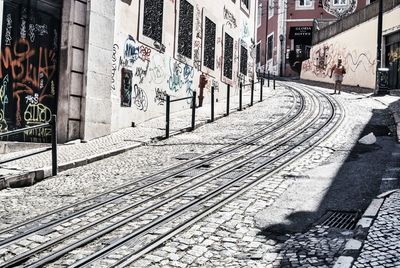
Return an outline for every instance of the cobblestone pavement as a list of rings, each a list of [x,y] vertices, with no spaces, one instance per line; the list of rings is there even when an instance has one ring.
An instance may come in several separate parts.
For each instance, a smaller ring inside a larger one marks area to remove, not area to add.
[[[132,267],[331,267],[341,252],[346,242],[353,236],[353,232],[349,230],[331,228],[319,225],[309,225],[305,230],[290,232],[269,232],[266,226],[277,224],[291,225],[291,218],[286,216],[304,213],[315,214],[312,218],[317,218],[321,215],[315,212],[340,168],[349,156],[366,124],[374,118],[374,112],[387,108],[387,106],[365,95],[343,93],[334,97],[344,104],[346,116],[340,129],[315,149],[277,174],[267,177],[255,187],[231,202],[218,211],[198,222],[143,258],[131,264]],[[265,91],[268,96],[268,100],[240,113],[235,113],[212,124],[208,124],[192,132],[173,137],[168,140],[140,147],[119,155],[98,161],[85,166],[63,172],[51,179],[46,180],[31,187],[19,189],[7,189],[0,192],[1,229],[8,226],[55,208],[103,191],[179,162],[174,156],[183,153],[204,153],[254,131],[254,124],[286,111],[291,98],[290,92],[282,87],[278,87],[276,91]],[[320,166],[332,165],[330,160],[336,164],[324,178],[312,179],[314,173],[320,174]],[[283,203],[287,204],[289,213],[280,214],[273,211]],[[285,200],[285,194],[291,196],[293,189],[299,189],[298,201],[293,197]],[[354,189],[354,195],[363,195],[368,189]],[[383,146],[391,137],[382,137],[378,146]],[[314,195],[301,198],[307,191]],[[391,118],[384,117],[383,121],[386,125]],[[317,193],[312,190],[318,188],[325,189]],[[388,99],[389,103],[398,99]]]
[[[379,212],[378,216],[370,229],[362,250],[360,255],[352,267],[400,267],[400,191],[398,191],[391,195],[386,199]]]

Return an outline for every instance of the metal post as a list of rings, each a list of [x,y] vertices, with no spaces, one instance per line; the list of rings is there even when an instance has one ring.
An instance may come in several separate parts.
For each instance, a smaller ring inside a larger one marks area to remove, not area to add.
[[[250,106],[253,106],[254,98],[254,80],[252,80],[251,89],[251,97]]]
[[[215,89],[213,85],[211,88],[211,122],[215,121],[214,120],[214,93]]]
[[[242,88],[243,86],[241,81],[240,83],[239,98],[239,109],[237,110],[242,111]]]
[[[263,89],[264,79],[262,79],[260,85],[260,102],[264,101],[263,100]]]
[[[378,79],[379,79],[378,74],[378,68],[381,68],[381,51],[382,37],[382,33],[383,13],[383,0],[379,0],[379,7],[378,20],[377,39],[377,43],[376,70],[375,90],[374,94],[377,95],[379,90]]]
[[[165,137],[168,138],[169,138],[170,121],[170,95],[167,95],[166,98],[166,129],[165,127],[166,131]]]
[[[193,131],[195,128],[195,117],[196,101],[196,92],[193,92],[192,105],[192,115],[191,130]]]
[[[268,84],[267,85],[269,89],[270,85],[270,71],[268,71],[268,78],[267,78],[268,80]]]
[[[276,80],[275,73],[273,76],[273,87],[274,91],[276,87],[276,82],[275,84]]]
[[[228,116],[230,111],[230,84],[228,84],[227,87],[227,101],[226,112],[226,116]]]
[[[51,130],[52,134],[51,138],[52,144],[52,175],[55,176],[57,175],[58,168],[57,161],[57,128],[56,123],[57,125],[56,115],[53,115],[51,119]]]

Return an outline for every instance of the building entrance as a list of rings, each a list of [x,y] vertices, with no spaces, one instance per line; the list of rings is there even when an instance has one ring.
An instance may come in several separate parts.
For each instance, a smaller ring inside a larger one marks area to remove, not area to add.
[[[49,122],[52,115],[56,113],[57,105],[59,49],[60,28],[62,0],[5,0],[3,11],[1,46],[0,91],[0,132],[5,132],[16,129]],[[49,129],[41,129],[27,132],[14,138],[21,141],[49,142],[51,133]]]
[[[386,67],[389,68],[389,87],[392,89],[400,89],[400,31],[386,37],[386,45],[385,49],[386,53]]]

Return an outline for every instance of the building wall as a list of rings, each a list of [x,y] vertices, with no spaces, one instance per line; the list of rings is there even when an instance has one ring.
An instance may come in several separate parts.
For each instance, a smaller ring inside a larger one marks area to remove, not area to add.
[[[310,59],[303,62],[302,67],[301,78],[303,79],[327,82],[333,82],[329,77],[331,68],[340,57],[347,71],[342,84],[371,88],[375,88],[376,70],[376,53],[377,31],[377,17],[376,17],[339,34],[320,43],[314,45],[311,50]],[[390,34],[389,29],[398,29],[400,13],[400,5],[384,14],[383,25],[383,30],[385,34]]]
[[[225,98],[227,83],[233,87],[233,92],[237,92],[240,80],[247,83],[254,77],[255,53],[255,19],[256,7],[255,2],[250,1],[250,15],[246,14],[241,7],[241,1],[218,1],[208,0],[188,1],[194,6],[194,32],[192,56],[192,60],[179,56],[176,52],[178,22],[176,18],[179,11],[180,0],[175,1],[164,1],[164,23],[162,44],[148,43],[140,34],[140,24],[141,17],[139,6],[145,1],[117,1],[115,12],[115,31],[112,49],[110,68],[111,80],[108,85],[104,85],[111,93],[112,108],[111,113],[111,131],[131,126],[132,122],[136,123],[165,114],[165,94],[171,95],[172,99],[192,96],[194,90],[199,95],[200,91],[199,87],[201,73],[207,77],[207,82],[204,88],[204,103],[209,102],[209,97],[211,86],[215,86],[217,99]],[[205,17],[206,16],[216,24],[215,71],[210,70],[203,65],[204,39],[203,41]],[[226,30],[234,39],[233,74],[232,79],[225,79],[222,74],[224,57],[223,50],[224,39],[223,34]],[[247,76],[243,76],[239,73],[241,44],[244,44],[248,51]],[[171,104],[172,111],[189,108],[190,100]]]

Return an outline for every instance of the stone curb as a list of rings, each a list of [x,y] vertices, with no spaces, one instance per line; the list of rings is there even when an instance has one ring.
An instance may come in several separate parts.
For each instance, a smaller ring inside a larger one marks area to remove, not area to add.
[[[7,188],[15,188],[32,186],[34,184],[52,176],[52,166],[48,166],[30,171],[23,171],[18,174],[0,178],[0,190]],[[162,140],[166,140],[164,136],[158,136],[154,137],[151,137],[147,140],[140,143],[141,144],[132,145],[98,154],[85,158],[78,159],[63,163],[58,165],[58,172],[62,172],[70,169],[79,167],[110,157],[115,156],[136,148],[152,143]],[[169,136],[172,137],[190,131],[190,128],[186,128],[171,132]],[[195,129],[205,125],[205,124],[210,123],[210,119],[204,119],[195,124]],[[224,113],[223,115],[218,115],[214,117],[214,122],[227,116]],[[242,111],[252,106],[248,104],[242,106]],[[233,113],[239,111],[235,109],[233,112],[231,109],[230,113]],[[254,102],[254,104],[259,102]]]
[[[351,268],[357,259],[360,254],[363,247],[364,243],[367,238],[369,230],[377,217],[380,210],[387,197],[399,190],[390,190],[379,195],[374,199],[372,201],[357,224],[356,226],[354,238],[349,240],[345,245],[344,251],[340,257],[336,261],[333,268]]]

